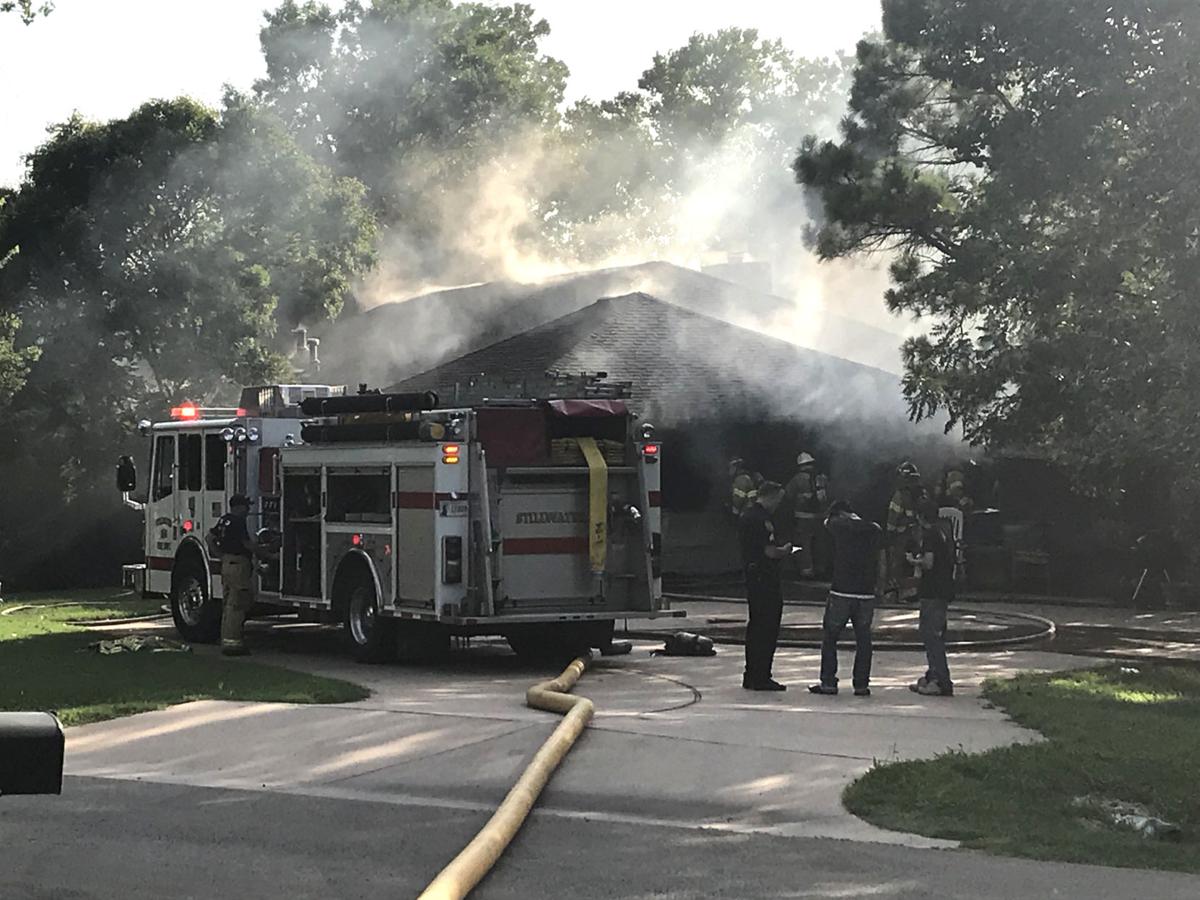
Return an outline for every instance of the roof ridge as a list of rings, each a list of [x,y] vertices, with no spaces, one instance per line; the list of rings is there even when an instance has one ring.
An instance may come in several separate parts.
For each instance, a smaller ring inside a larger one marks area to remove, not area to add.
[[[491,342],[452,359],[446,360],[404,378],[401,383],[410,383],[434,376],[448,366],[469,366],[472,359],[487,355],[506,344],[537,339],[558,332],[570,333],[579,329],[573,348],[602,330],[603,321],[614,308],[612,304],[617,301],[634,302],[661,310],[680,320],[714,326],[735,332],[737,340],[757,341],[764,351],[772,350],[807,356],[813,359],[833,361],[861,372],[896,380],[898,376],[882,369],[799,344],[701,312],[696,311],[644,291],[633,292],[599,298],[583,307],[573,310],[535,327]],[[580,324],[590,326],[579,330]]]
[[[601,301],[609,298],[600,298],[586,306],[573,310],[540,325],[496,340],[478,347],[452,359],[446,360],[420,372],[404,377],[403,382],[412,381],[433,373],[451,363],[460,363],[475,356],[483,354],[503,344],[537,335],[541,335],[563,326],[566,320],[575,317],[583,319],[586,314],[595,314]]]
[[[732,329],[764,341],[768,341],[793,350],[806,352],[886,375],[890,378],[897,378],[896,374],[883,369],[800,344],[735,323],[711,314],[688,308],[673,301],[664,299],[643,291],[633,291],[625,294],[602,298],[578,311],[583,312],[592,308],[601,301],[622,300],[637,298],[669,308],[677,314]]]

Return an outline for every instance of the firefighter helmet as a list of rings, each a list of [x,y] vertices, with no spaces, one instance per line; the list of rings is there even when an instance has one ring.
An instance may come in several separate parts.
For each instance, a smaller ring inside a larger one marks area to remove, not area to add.
[[[903,480],[912,482],[920,480],[920,473],[916,466],[911,461],[905,461],[897,468],[897,475]]]
[[[816,460],[811,454],[806,451],[802,451],[797,458],[797,465],[801,467],[807,466],[815,464]]]

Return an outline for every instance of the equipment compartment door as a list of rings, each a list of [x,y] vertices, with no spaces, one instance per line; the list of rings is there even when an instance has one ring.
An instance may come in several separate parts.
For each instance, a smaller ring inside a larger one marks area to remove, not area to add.
[[[573,600],[600,603],[600,579],[590,570],[588,533],[589,511],[588,478],[587,474],[569,475],[554,473],[543,477],[533,476],[505,482],[499,502],[502,534],[503,572],[501,605],[504,611],[518,612],[525,606],[547,606],[546,601]]]
[[[435,467],[429,464],[399,466],[396,471],[396,519],[397,527],[395,557],[397,592],[397,605],[433,608],[435,597],[438,556],[436,541],[437,496],[435,489]]]

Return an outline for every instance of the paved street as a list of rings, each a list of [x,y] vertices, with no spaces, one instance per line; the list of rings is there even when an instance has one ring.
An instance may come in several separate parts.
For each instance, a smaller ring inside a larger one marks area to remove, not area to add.
[[[0,800],[0,897],[400,897],[413,895],[476,831],[554,726],[556,717],[523,707],[523,689],[546,672],[526,667],[498,645],[482,642],[437,666],[357,667],[331,649],[329,633],[294,625],[259,635],[260,659],[359,681],[375,691],[367,701],[335,707],[203,702],[70,730],[65,796]],[[843,786],[878,760],[929,756],[953,747],[974,750],[1036,738],[978,700],[981,679],[1025,669],[1079,666],[1085,659],[1027,651],[958,654],[951,659],[960,691],[954,699],[919,699],[904,687],[920,669],[920,656],[909,651],[878,654],[873,697],[814,697],[802,689],[816,673],[816,651],[781,650],[776,673],[794,687],[780,696],[740,690],[740,648],[726,647],[714,658],[659,658],[640,642],[631,656],[598,661],[578,689],[597,703],[598,717],[551,783],[535,816],[477,896],[686,897],[1196,897],[1200,878],[1003,860],[946,848],[943,842],[882,831],[846,814],[838,800]]]
[[[255,792],[72,778],[62,799],[10,798],[0,806],[0,895],[7,900],[62,900],[152,898],[329,900],[335,898],[394,900],[412,897],[482,822],[482,813],[439,806],[411,807],[261,791]],[[991,858],[977,854],[837,841],[736,834],[587,818],[569,821],[536,813],[496,868],[473,896],[483,900],[650,898],[885,898],[1072,898],[1102,900],[1195,898],[1196,878]]]

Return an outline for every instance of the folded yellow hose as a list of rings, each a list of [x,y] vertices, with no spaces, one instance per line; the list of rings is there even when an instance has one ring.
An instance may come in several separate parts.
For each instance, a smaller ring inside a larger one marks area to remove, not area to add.
[[[447,865],[419,896],[418,900],[459,900],[467,896],[492,867],[515,836],[553,773],[593,716],[594,706],[590,700],[569,693],[582,675],[591,657],[590,653],[575,658],[557,678],[534,685],[527,691],[526,702],[529,707],[564,714],[564,719],[546,741],[493,815],[472,841]]]

